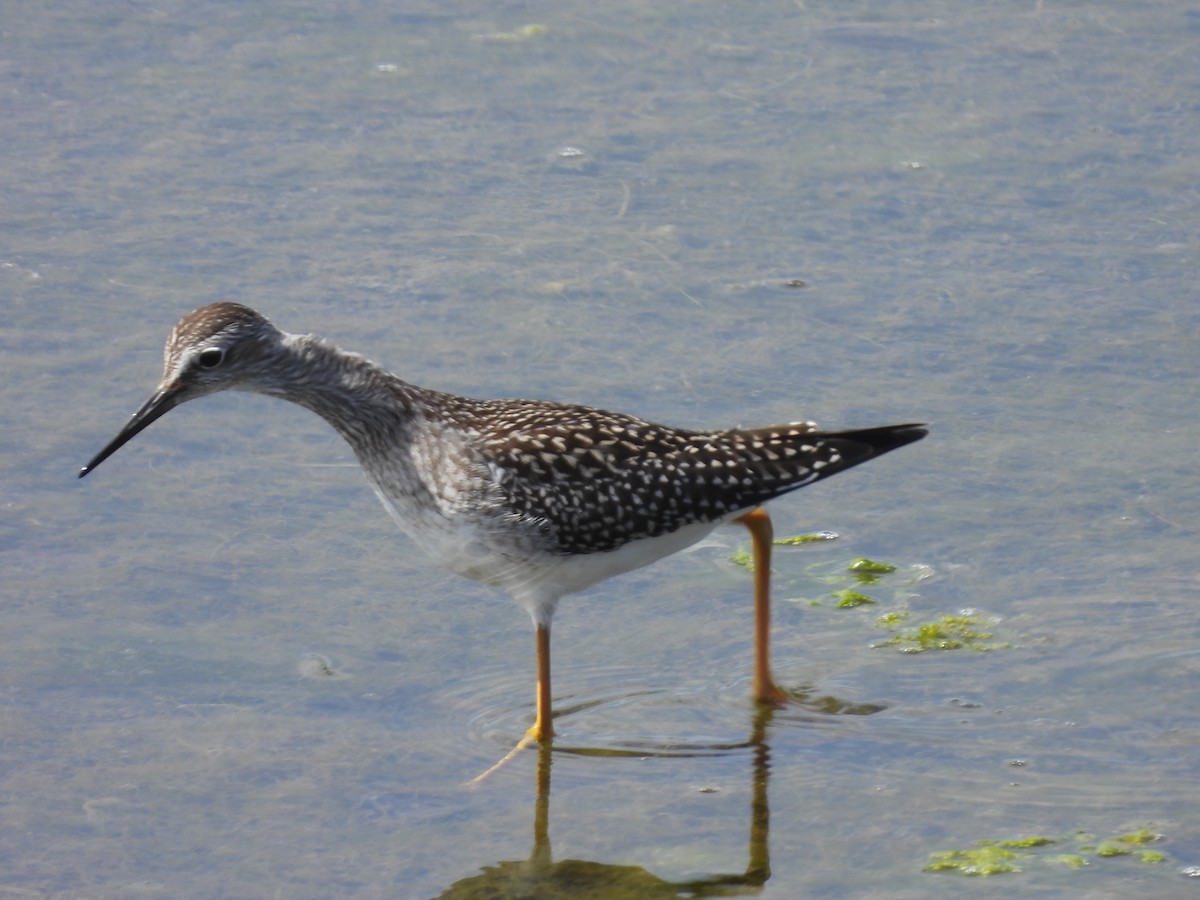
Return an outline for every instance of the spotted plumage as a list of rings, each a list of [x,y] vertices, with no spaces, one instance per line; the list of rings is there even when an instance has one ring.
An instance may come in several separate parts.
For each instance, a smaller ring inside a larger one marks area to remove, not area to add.
[[[587,407],[528,400],[476,400],[417,387],[315,336],[283,333],[250,307],[224,301],[200,308],[181,319],[167,340],[163,378],[158,389],[117,436],[79,474],[84,476],[150,423],[182,402],[229,388],[280,397],[310,409],[328,421],[349,443],[382,501],[400,525],[439,562],[460,574],[507,589],[531,614],[539,630],[539,676],[544,632],[546,698],[539,694],[537,735],[548,736],[548,627],[558,599],[607,577],[643,565],[699,540],[717,525],[736,519],[758,523],[746,515],[765,502],[925,436],[922,426],[904,425],[839,432],[821,432],[810,422],[712,432],[689,431]]]
[[[483,439],[479,452],[492,464],[509,510],[515,515],[542,520],[549,550],[567,555],[609,551],[630,541],[656,537],[693,523],[715,523],[876,455],[894,432],[822,435],[812,423],[796,423],[759,429],[700,432],[672,428],[601,410],[525,401],[500,401],[478,404]]]

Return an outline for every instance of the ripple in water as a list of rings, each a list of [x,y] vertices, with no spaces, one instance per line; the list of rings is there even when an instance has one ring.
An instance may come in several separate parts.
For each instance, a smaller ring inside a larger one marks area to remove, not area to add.
[[[675,673],[660,675],[637,666],[572,668],[566,665],[555,671],[557,689],[554,700],[555,751],[580,755],[682,757],[709,756],[741,752],[748,746],[746,734],[758,709],[750,697],[749,678],[738,665],[737,674],[707,671],[690,678]],[[470,744],[486,743],[504,749],[520,739],[533,721],[533,687],[524,673],[494,672],[460,678],[440,696],[447,708],[467,712],[468,727],[463,739]],[[853,703],[804,686],[788,688],[795,701],[771,714],[771,726],[828,727],[831,722],[874,714],[884,708],[881,704]]]

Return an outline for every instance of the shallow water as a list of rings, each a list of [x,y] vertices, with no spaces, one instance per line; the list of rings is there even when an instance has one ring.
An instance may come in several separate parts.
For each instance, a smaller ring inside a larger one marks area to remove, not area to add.
[[[404,11],[365,3],[238,7],[170,2],[146,9],[69,3],[7,11],[0,268],[5,313],[0,708],[1,888],[41,896],[439,896],[480,896],[509,875],[552,891],[568,876],[597,879],[609,896],[653,896],[723,876],[773,897],[927,896],[964,878],[921,871],[934,853],[1035,834],[1060,840],[972,889],[1072,896],[1173,895],[1200,860],[1200,727],[1191,690],[1199,670],[1196,443],[1198,15],[1183,4],[858,4],[828,8],[442,5]],[[737,530],[562,603],[555,630],[556,752],[523,752],[480,785],[465,784],[509,751],[532,717],[533,640],[524,614],[502,595],[431,568],[379,509],[347,450],[319,419],[265,398],[220,395],[172,412],[81,483],[73,476],[154,387],[165,333],[182,312],[222,296],[254,304],[288,331],[317,331],[421,384],[483,396],[535,396],[590,403],[673,423],[711,427],[813,418],[832,428],[930,420],[928,440],[772,505],[779,535],[830,529],[839,540],[776,552],[776,674],[802,701],[763,719],[749,704],[749,577],[729,560],[745,539]],[[900,653],[875,621],[888,611],[922,622],[971,608],[995,650]],[[844,565],[865,555],[900,569],[866,591],[875,606],[837,609]],[[1079,849],[1143,827],[1161,834],[1162,864]]]

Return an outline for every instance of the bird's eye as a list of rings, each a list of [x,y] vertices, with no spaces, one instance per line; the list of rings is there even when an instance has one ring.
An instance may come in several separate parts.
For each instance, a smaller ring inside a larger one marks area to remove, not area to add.
[[[204,369],[211,369],[215,368],[221,364],[225,355],[223,350],[219,348],[206,348],[200,352],[197,358],[198,365]]]

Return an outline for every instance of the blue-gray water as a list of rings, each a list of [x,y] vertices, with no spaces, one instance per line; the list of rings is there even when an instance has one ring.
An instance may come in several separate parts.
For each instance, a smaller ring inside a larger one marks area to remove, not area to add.
[[[317,331],[421,384],[483,396],[539,396],[616,408],[676,424],[712,427],[812,417],[831,428],[929,420],[929,439],[772,505],[780,535],[829,529],[839,541],[777,552],[776,675],[810,701],[778,712],[751,741],[749,577],[728,559],[745,540],[738,530],[562,603],[555,630],[557,742],[541,861],[526,876],[552,878],[552,861],[583,860],[609,894],[744,872],[769,853],[766,897],[922,896],[962,888],[965,875],[922,872],[934,853],[1035,834],[1060,839],[972,889],[1044,896],[1178,896],[1200,858],[1200,645],[1197,229],[1200,224],[1200,15],[1186,3],[520,4],[166,3],[12,3],[0,11],[5,137],[0,149],[4,524],[0,546],[0,894],[55,897],[383,897],[480,896],[535,849],[537,752],[524,753],[477,787],[463,784],[505,754],[531,720],[534,640],[525,615],[504,596],[430,567],[388,521],[337,436],[310,414],[261,397],[215,396],[169,414],[81,483],[74,475],[155,386],[165,334],[182,312],[223,296],[253,304],[289,331]],[[970,608],[997,648],[907,654],[879,646],[883,612],[925,622]],[[864,608],[837,609],[826,577],[862,555],[899,566]],[[1138,828],[1161,834],[1159,864],[1085,849]],[[837,703],[885,708],[871,715],[833,715]]]

